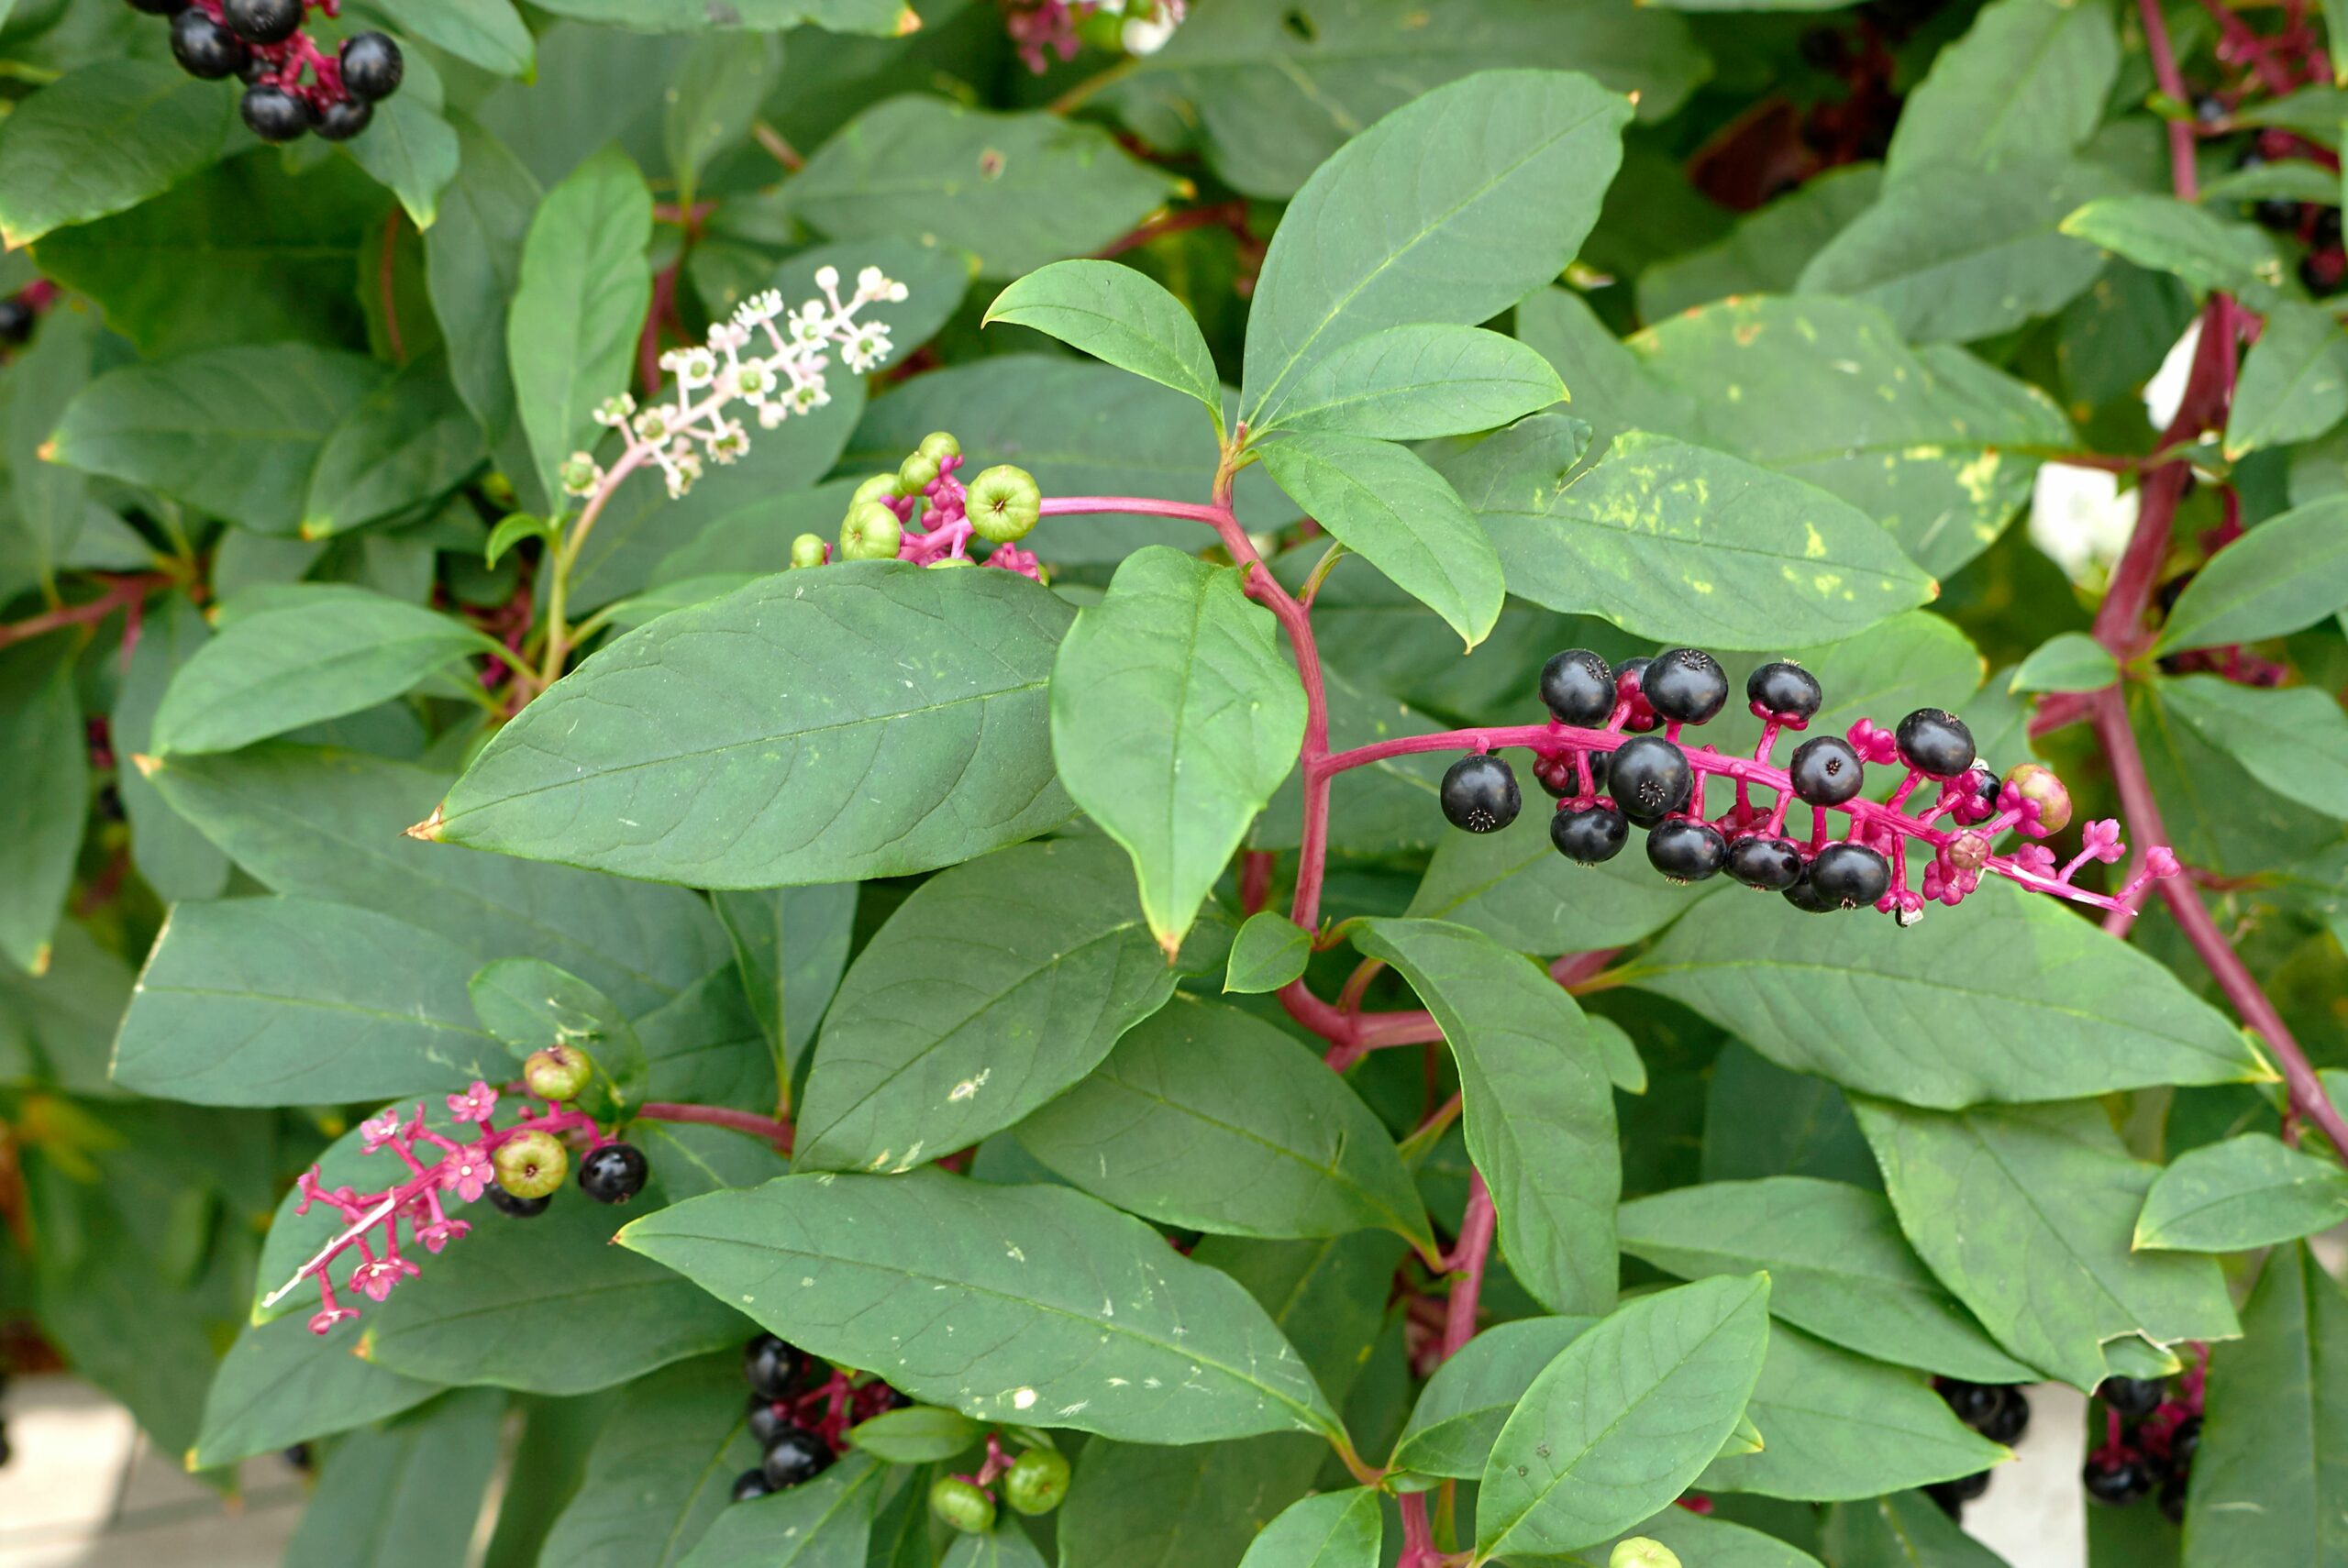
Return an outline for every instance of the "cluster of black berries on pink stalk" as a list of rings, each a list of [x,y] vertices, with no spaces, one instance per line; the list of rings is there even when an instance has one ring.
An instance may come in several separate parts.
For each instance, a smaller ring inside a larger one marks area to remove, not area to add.
[[[269,142],[289,142],[314,129],[324,139],[340,141],[355,137],[369,127],[374,104],[395,93],[404,76],[404,58],[395,41],[374,30],[352,35],[330,56],[321,51],[304,28],[307,9],[314,3],[329,19],[339,14],[339,0],[129,0],[137,10],[171,18],[172,54],[183,69],[199,79],[218,80],[236,75],[247,84],[240,105],[242,119],[254,135]]]
[[[1989,1441],[2009,1445],[2018,1442],[2028,1426],[2031,1413],[2028,1399],[2020,1386],[1973,1383],[1952,1378],[1936,1379],[1936,1389],[1960,1420]],[[1930,1485],[1923,1489],[1953,1518],[1961,1518],[1964,1505],[1982,1496],[1988,1489],[1993,1474],[1988,1470]]]
[[[2154,1495],[2160,1513],[2175,1524],[2183,1520],[2191,1467],[2201,1432],[2206,1359],[2188,1367],[2173,1388],[2163,1379],[2109,1378],[2096,1390],[2107,1422],[2104,1440],[2090,1454],[2082,1473],[2088,1496],[2100,1503],[2121,1507]]]
[[[1513,771],[1489,747],[1519,743],[1534,749],[1535,779],[1559,802],[1549,831],[1556,850],[1576,863],[1598,865],[1623,852],[1633,826],[1645,830],[1647,859],[1665,878],[1689,883],[1722,873],[1814,913],[1873,906],[1911,925],[1931,900],[1954,906],[1993,872],[2030,888],[2109,909],[2132,904],[2154,878],[2175,874],[2178,863],[2166,848],[2150,851],[2140,872],[2116,895],[2093,894],[2071,881],[2088,861],[2117,862],[2125,853],[2115,820],[2086,823],[2081,852],[2063,866],[2040,844],[1999,855],[1994,843],[2008,829],[2039,839],[2066,827],[2073,812],[2067,790],[2047,767],[2026,762],[2000,777],[1977,760],[1970,730],[1954,713],[1917,709],[1888,732],[1862,718],[1844,736],[1820,735],[1801,741],[1781,770],[1772,757],[1782,734],[1804,730],[1823,702],[1820,683],[1796,663],[1764,663],[1746,680],[1747,701],[1765,730],[1751,757],[1683,745],[1682,729],[1709,722],[1726,706],[1730,682],[1711,654],[1685,647],[1627,661],[1617,670],[1586,648],[1557,653],[1542,669],[1540,693],[1553,718],[1546,729],[1490,731],[1486,749],[1462,758],[1445,774],[1439,799],[1448,822],[1470,833],[1491,833],[1514,821],[1523,801]],[[1887,803],[1865,798],[1867,764],[1906,768]],[[1715,777],[1733,783],[1733,802],[1709,816],[1704,786]],[[1918,893],[1907,885],[1911,845],[1930,852]],[[1788,812],[1798,801],[1808,809],[1807,835],[1788,831]]]

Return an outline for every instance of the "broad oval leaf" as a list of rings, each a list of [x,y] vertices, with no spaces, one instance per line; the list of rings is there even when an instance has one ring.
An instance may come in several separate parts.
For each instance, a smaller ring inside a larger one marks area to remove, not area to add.
[[[115,58],[80,67],[27,98],[0,130],[0,239],[13,251],[54,230],[131,208],[216,160],[234,125],[229,96],[164,62],[140,59]]]
[[[2082,238],[2149,271],[2172,272],[2198,294],[2221,291],[2243,295],[2263,307],[2283,282],[2283,263],[2265,233],[2249,224],[2225,221],[2203,208],[2168,195],[2132,194],[2093,199],[2061,222],[2061,232]]]
[[[2348,713],[2330,692],[2311,687],[2272,689],[2238,684],[2215,675],[2196,675],[2161,681],[2157,690],[2165,706],[2210,746],[2232,756],[2258,783],[2276,794],[2332,817],[2348,817]]]
[[[453,389],[447,355],[437,351],[417,359],[362,399],[326,438],[307,485],[301,532],[304,537],[320,537],[376,521],[438,499],[461,483],[482,461],[484,451],[480,429]]]
[[[2229,410],[2222,450],[2229,460],[2236,460],[2252,451],[2320,437],[2348,414],[2348,335],[2327,311],[2292,301],[2278,301],[2268,310],[2264,330],[2246,354]]]
[[[558,1044],[583,1055],[593,1066],[593,1077],[582,1092],[571,1098],[599,1118],[620,1116],[643,1099],[648,1069],[644,1047],[629,1021],[595,988],[551,964],[537,958],[509,958],[485,965],[469,982],[469,995],[482,1025],[504,1043],[517,1063],[526,1063],[534,1052]]]
[[[1482,328],[1445,324],[1412,324],[1373,332],[1336,348],[1301,376],[1274,424],[1257,427],[1255,435],[1279,428],[1402,441],[1466,435],[1501,426],[1566,398],[1567,390],[1543,355],[1515,339]]]
[[[535,68],[535,44],[530,31],[509,0],[410,0],[400,8],[399,22],[404,30],[498,75],[527,79]]]
[[[1559,1568],[1611,1568],[1611,1549],[1624,1539],[1643,1539],[1658,1542],[1673,1551],[1684,1564],[1698,1564],[1704,1568],[1823,1568],[1818,1558],[1774,1536],[1720,1518],[1701,1516],[1675,1504],[1635,1525],[1620,1536],[1560,1558],[1545,1560]],[[1837,1568],[1951,1568],[1936,1562],[1875,1562],[1871,1560],[1838,1560]]]
[[[1228,960],[1223,988],[1225,993],[1258,994],[1278,990],[1301,976],[1312,956],[1312,937],[1276,911],[1265,910],[1248,917],[1235,935]]]
[[[2304,629],[2348,605],[2348,496],[2329,496],[2270,519],[2219,551],[2187,583],[2170,613],[2155,648],[2161,652],[2259,640]]]
[[[527,475],[531,464],[502,456],[518,445],[515,383],[508,353],[507,326],[529,225],[544,195],[538,182],[512,150],[461,116],[456,125],[461,156],[457,177],[440,194],[436,223],[424,237],[427,298],[446,334],[450,380],[488,441],[512,470]],[[545,504],[550,498],[540,494],[531,503]]]
[[[210,637],[210,629],[191,597],[175,592],[160,604],[150,604],[140,635],[121,681],[109,723],[109,742],[118,757],[132,759],[132,766],[116,767],[116,783],[131,827],[132,862],[157,894],[168,901],[216,898],[227,884],[228,857],[183,810],[161,792],[153,776],[161,763],[150,756],[152,718],[173,675]],[[11,748],[21,760],[28,753]]]
[[[1078,259],[1057,262],[1023,277],[1005,288],[988,308],[981,325],[1002,321],[1042,331],[1102,360],[1195,398],[1205,406],[1220,437],[1224,432],[1222,384],[1210,350],[1188,307],[1153,279],[1134,268],[1106,260]]]
[[[698,1198],[626,1226],[621,1242],[675,1269],[818,1356],[874,1371],[908,1394],[990,1421],[1069,1427],[1142,1442],[1182,1443],[1291,1430],[1335,1436],[1338,1421],[1307,1368],[1261,1309],[1228,1277],[1180,1256],[1151,1228],[1068,1188],[991,1187],[925,1170],[901,1176],[806,1175]]]
[[[2088,634],[2082,632],[2066,632],[2047,640],[2032,651],[2015,670],[2008,684],[2009,691],[2054,691],[2086,692],[2110,685],[2119,679],[2118,660]]]
[[[857,1448],[892,1463],[922,1463],[950,1459],[976,1447],[987,1434],[987,1428],[959,1412],[933,1406],[916,1406],[885,1412],[857,1424],[848,1431],[848,1441]]]
[[[453,1391],[417,1413],[356,1433],[331,1446],[285,1551],[282,1568],[343,1568],[354,1562],[379,1562],[412,1555],[419,1562],[461,1561],[499,1459],[506,1401],[493,1390]]]
[[[1358,1487],[1310,1496],[1289,1507],[1252,1541],[1240,1562],[1240,1568],[1378,1568],[1384,1524],[1379,1490]]]
[[[1866,1501],[1838,1504],[1826,1513],[1822,1544],[1833,1563],[1853,1568],[2009,1568],[2005,1559],[1974,1539],[1927,1494],[1911,1490]]]
[[[2299,1151],[2265,1133],[2249,1133],[2189,1151],[2172,1163],[2154,1183],[2134,1228],[2133,1245],[2139,1248],[2210,1253],[2246,1251],[2309,1236],[2348,1220],[2348,1176],[2337,1165]]]
[[[831,1002],[847,963],[858,893],[854,883],[792,889],[721,891],[711,901],[734,944],[737,969],[746,998],[775,1053],[780,1083],[792,1083],[799,1060],[814,1039],[817,1025]]]
[[[547,1536],[541,1556],[581,1568],[674,1568],[729,1506],[735,1478],[761,1456],[744,1422],[744,1389],[738,1355],[727,1353],[673,1365],[630,1386],[621,1395],[588,1454],[585,1470]]]
[[[89,773],[89,742],[77,691],[76,668],[81,649],[72,639],[50,636],[0,652],[0,754],[8,757],[9,785],[0,795],[0,955],[34,976],[46,972],[72,886],[76,861],[83,835]]]
[[[1388,1461],[1390,1472],[1401,1478],[1479,1478],[1508,1418],[1535,1379],[1566,1347],[1600,1320],[1589,1317],[1542,1317],[1501,1323],[1483,1331],[1440,1364],[1419,1397]]]
[[[935,572],[898,562],[847,563],[768,578],[733,594],[662,617],[600,650],[500,731],[450,792],[433,834],[441,840],[654,879],[729,889],[847,880],[929,870],[1029,836],[1070,814],[1049,765],[1046,688],[1053,650],[1074,613],[1060,599],[1012,572]]]
[[[366,134],[346,144],[348,155],[397,197],[404,210],[419,229],[429,229],[437,220],[438,196],[459,173],[461,146],[457,133],[443,116],[437,96],[428,99],[419,93],[416,67],[408,68],[407,91],[374,106]]]
[[[1887,176],[1896,181],[1931,164],[1954,163],[1993,169],[2014,160],[2071,153],[2086,144],[2099,125],[2121,62],[2121,39],[2108,6],[2055,0],[2000,0],[1982,9],[1965,36],[1941,51],[1902,113],[1887,153]]]
[[[213,1375],[196,1441],[184,1458],[190,1472],[213,1469],[393,1416],[434,1397],[440,1386],[390,1372],[349,1353],[359,1330],[346,1322],[323,1338],[311,1333],[299,1314],[269,1322],[245,1325]]]
[[[864,1568],[876,1509],[890,1467],[853,1453],[812,1481],[785,1491],[731,1507],[718,1514],[680,1568]]]

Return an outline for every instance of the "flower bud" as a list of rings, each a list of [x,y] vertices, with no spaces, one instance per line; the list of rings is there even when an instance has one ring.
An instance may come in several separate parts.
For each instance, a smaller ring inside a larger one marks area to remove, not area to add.
[[[560,1187],[568,1172],[568,1154],[560,1142],[548,1132],[533,1130],[515,1136],[499,1144],[491,1156],[499,1186],[514,1197],[526,1199],[546,1197]]]
[[[909,495],[920,494],[939,477],[939,464],[937,460],[917,450],[906,458],[898,471],[897,479],[900,493]]]
[[[863,502],[885,501],[899,494],[897,475],[893,473],[875,474],[861,481],[852,494],[850,504],[851,508]]]
[[[965,502],[966,513],[977,535],[993,544],[1008,544],[1024,537],[1039,520],[1042,497],[1039,485],[1029,472],[1013,465],[998,465],[982,471],[969,483]]]
[[[535,1052],[525,1061],[524,1082],[534,1095],[549,1101],[566,1101],[574,1098],[584,1088],[592,1075],[592,1064],[582,1053],[559,1043]]]
[[[961,450],[958,440],[950,432],[937,431],[925,436],[919,444],[917,450],[920,455],[941,466],[947,458],[961,456]]]
[[[792,541],[790,557],[790,567],[794,569],[821,566],[826,563],[828,552],[825,540],[812,533],[802,533]]]

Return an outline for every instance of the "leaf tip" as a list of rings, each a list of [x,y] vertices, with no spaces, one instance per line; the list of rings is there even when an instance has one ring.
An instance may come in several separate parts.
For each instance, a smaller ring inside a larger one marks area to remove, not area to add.
[[[431,814],[425,820],[403,830],[404,836],[425,842],[435,843],[441,842],[441,834],[445,822],[444,804],[435,806]]]
[[[200,1462],[198,1449],[192,1446],[182,1456],[184,1472],[192,1474],[198,1473],[203,1467]]]
[[[375,1331],[371,1327],[363,1331],[351,1348],[350,1353],[356,1357],[371,1364],[374,1360]]]
[[[314,541],[325,537],[333,532],[331,520],[314,517],[302,519],[297,529],[298,536],[305,541]]]
[[[904,37],[920,30],[925,24],[910,5],[902,6],[894,24],[896,37]]]
[[[43,441],[36,449],[36,454],[39,460],[48,463],[56,463],[60,461],[56,437],[52,436]]]
[[[130,759],[141,777],[150,778],[163,767],[163,759],[160,756],[145,753],[133,753]]]

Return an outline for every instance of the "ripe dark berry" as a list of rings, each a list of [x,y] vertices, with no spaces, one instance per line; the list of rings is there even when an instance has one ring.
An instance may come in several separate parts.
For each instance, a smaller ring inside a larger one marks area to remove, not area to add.
[[[804,1353],[772,1334],[761,1334],[746,1342],[742,1357],[744,1376],[753,1391],[770,1400],[784,1400],[803,1388],[810,1363]]]
[[[1864,785],[1864,765],[1855,751],[1843,738],[1822,734],[1806,741],[1793,752],[1788,772],[1796,796],[1811,806],[1838,806],[1858,796]]]
[[[1568,751],[1558,756],[1536,757],[1534,770],[1538,785],[1553,798],[1561,800],[1578,798],[1581,792],[1580,774],[1576,752]],[[1606,787],[1611,752],[1594,751],[1589,754],[1592,790],[1602,792]]]
[[[2177,1425],[2170,1439],[2167,1466],[2171,1474],[2181,1476],[2188,1471],[2196,1453],[2202,1427],[2202,1417],[2197,1415],[2188,1417]]]
[[[2188,1483],[2180,1476],[2162,1482],[2157,1495],[2156,1506],[2163,1518],[2172,1524],[2180,1526],[2184,1523],[2188,1489]]]
[[[1967,726],[1954,714],[1939,709],[1919,709],[1906,715],[1896,728],[1896,741],[1900,757],[1913,769],[1935,778],[1949,778],[1966,772],[1976,759],[1975,741]]]
[[[1489,754],[1476,754],[1461,757],[1448,768],[1442,781],[1439,797],[1444,814],[1452,826],[1482,834],[1507,827],[1521,810],[1522,795],[1513,774],[1506,763]]]
[[[250,57],[245,43],[203,11],[192,7],[182,11],[172,19],[171,45],[174,58],[186,72],[202,80],[220,80],[238,72]]]
[[[1556,653],[1544,665],[1539,682],[1541,700],[1560,723],[1589,728],[1600,724],[1611,715],[1617,700],[1615,675],[1605,660],[1590,650],[1576,648]]]
[[[1645,827],[1687,807],[1693,794],[1694,774],[1684,753],[1674,744],[1656,736],[1642,735],[1625,742],[1616,752],[1609,770],[1608,790],[1631,821]]]
[[[2163,1402],[2166,1393],[2165,1381],[2157,1379],[2136,1379],[2119,1376],[2106,1377],[2096,1390],[2097,1397],[2108,1407],[2127,1419],[2136,1419],[2150,1414]]]
[[[1982,1436],[1995,1442],[2011,1444],[2019,1440],[2028,1426],[2031,1411],[2026,1395],[2018,1387],[2009,1387],[2003,1391],[2005,1396],[1999,1408],[1991,1416],[1977,1424],[1976,1429]]]
[[[1694,724],[1702,724],[1721,712],[1728,694],[1728,679],[1716,659],[1709,653],[1696,648],[1675,648],[1656,656],[1643,676],[1642,688],[1650,706],[1666,720]]]
[[[767,1484],[761,1469],[754,1467],[742,1473],[736,1480],[731,1490],[731,1500],[736,1503],[746,1502],[767,1495],[775,1490]]]
[[[1793,886],[1801,877],[1804,864],[1799,847],[1789,840],[1755,834],[1741,838],[1729,847],[1723,867],[1729,877],[1744,886],[1767,890],[1783,890]]]
[[[2002,782],[1994,772],[1977,761],[1958,781],[1958,796],[1951,813],[1961,825],[1971,825],[1986,821],[1995,813]]]
[[[799,1485],[827,1470],[836,1458],[828,1445],[816,1434],[793,1425],[781,1432],[767,1448],[761,1468],[767,1485],[777,1491]]]
[[[190,0],[128,0],[133,8],[149,15],[162,16],[172,16],[185,8]]]
[[[1814,885],[1810,865],[1805,865],[1798,879],[1784,890],[1783,896],[1789,904],[1807,912],[1815,913],[1836,912],[1842,906],[1827,900]]]
[[[355,35],[344,41],[338,56],[343,85],[353,95],[371,102],[391,96],[400,86],[404,76],[404,59],[397,44],[383,33],[371,31]]]
[[[1625,661],[1615,669],[1617,698],[1632,701],[1632,710],[1624,726],[1629,733],[1639,734],[1659,728],[1662,722],[1645,701],[1643,690],[1644,675],[1653,661],[1649,657],[1640,656]]]
[[[1985,1494],[1990,1482],[1990,1472],[1985,1472],[1931,1485],[1924,1488],[1928,1496],[1952,1518],[1960,1517],[1964,1503],[1978,1498]]]
[[[316,130],[321,139],[336,142],[350,139],[365,130],[371,120],[372,107],[367,101],[351,98],[331,103],[318,114]]]
[[[301,26],[305,10],[302,0],[222,0],[221,17],[227,28],[249,43],[258,45],[275,44],[292,37]]]
[[[2083,1484],[2089,1496],[2099,1502],[2112,1506],[2128,1506],[2141,1499],[2152,1489],[2153,1479],[2147,1468],[2135,1459],[2125,1458],[2101,1463],[2090,1461],[2083,1471]]]
[[[1627,841],[1629,824],[1623,813],[1611,803],[1600,801],[1587,807],[1563,810],[1554,813],[1549,830],[1553,846],[1567,858],[1585,865],[1596,865],[1611,859],[1622,851]]]
[[[1890,889],[1890,864],[1879,852],[1857,844],[1844,843],[1828,845],[1818,854],[1810,868],[1810,879],[1820,899],[1838,908],[1852,909],[1873,905]]]
[[[1775,661],[1759,666],[1749,675],[1746,683],[1747,701],[1760,716],[1803,722],[1815,715],[1822,703],[1822,690],[1814,676],[1798,665],[1786,661]]]
[[[786,1430],[796,1425],[790,1417],[788,1406],[753,1392],[748,1399],[746,1413],[747,1430],[762,1450],[770,1445]]]
[[[2006,1391],[2002,1386],[1981,1384],[1951,1379],[1941,1382],[1938,1391],[1954,1414],[1966,1425],[1976,1429],[1995,1415],[2004,1401]]]
[[[1646,850],[1651,865],[1667,878],[1682,883],[1704,880],[1720,872],[1729,851],[1723,834],[1708,823],[1686,818],[1671,818],[1656,824],[1647,834]]]
[[[587,1194],[597,1201],[609,1204],[625,1203],[643,1189],[648,1174],[648,1163],[642,1152],[624,1143],[609,1143],[591,1151],[581,1162],[579,1182]]]
[[[312,127],[313,117],[309,105],[304,99],[276,85],[263,84],[248,88],[240,102],[240,114],[249,129],[263,140],[282,144],[297,138]]]
[[[38,314],[23,300],[12,297],[0,300],[0,343],[19,347],[29,340]]]
[[[551,1196],[522,1198],[507,1191],[502,1185],[493,1182],[486,1188],[486,1195],[492,1206],[503,1213],[515,1218],[530,1218],[544,1213],[550,1205]]]

